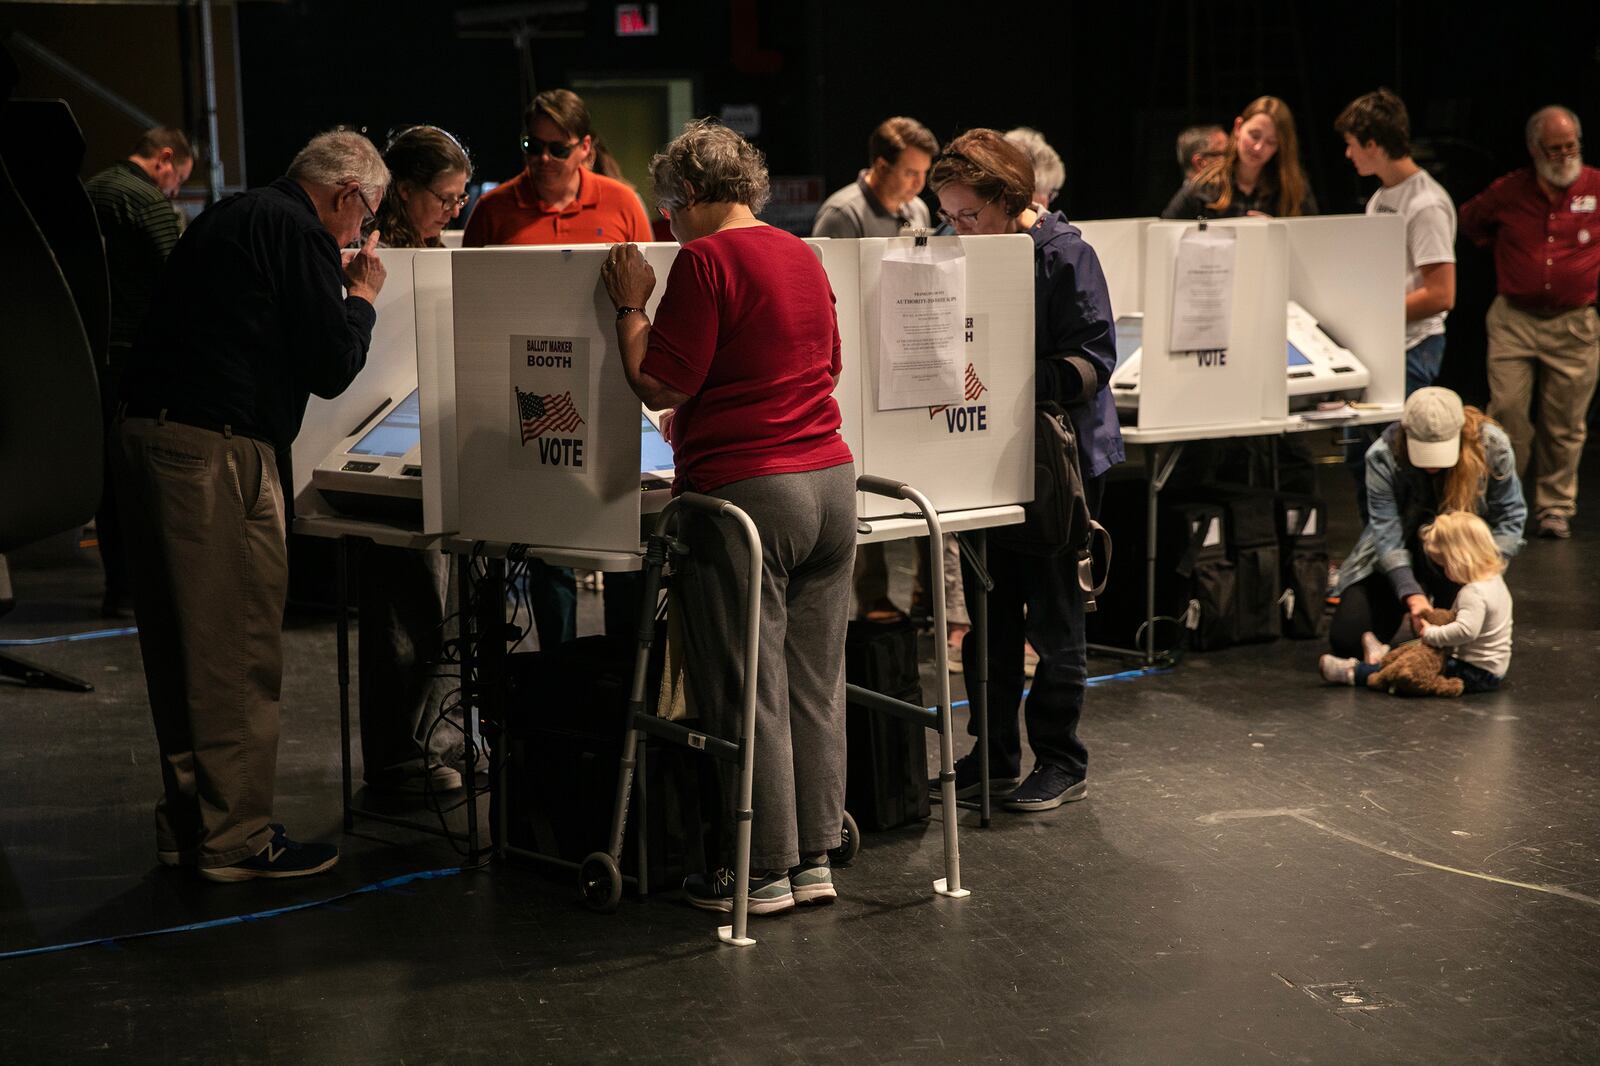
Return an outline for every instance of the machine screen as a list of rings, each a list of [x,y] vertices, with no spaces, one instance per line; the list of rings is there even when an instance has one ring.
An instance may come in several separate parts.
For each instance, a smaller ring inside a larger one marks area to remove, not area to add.
[[[1287,347],[1287,362],[1289,367],[1306,366],[1312,365],[1310,360],[1290,341]]]
[[[1116,366],[1120,368],[1142,345],[1142,316],[1122,316],[1117,319],[1115,325],[1115,335],[1117,355]]]
[[[641,472],[671,472],[674,468],[674,460],[671,446],[645,415],[641,414],[641,453],[640,466]]]
[[[420,406],[417,389],[413,391],[370,430],[349,450],[350,454],[391,457],[402,457],[420,441]]]

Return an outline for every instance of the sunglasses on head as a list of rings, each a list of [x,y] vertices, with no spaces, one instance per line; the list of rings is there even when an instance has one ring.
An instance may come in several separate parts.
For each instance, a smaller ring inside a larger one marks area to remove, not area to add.
[[[570,142],[542,141],[525,134],[521,137],[520,144],[525,155],[536,158],[548,152],[551,158],[558,160],[566,160],[579,145],[580,141],[575,140]]]

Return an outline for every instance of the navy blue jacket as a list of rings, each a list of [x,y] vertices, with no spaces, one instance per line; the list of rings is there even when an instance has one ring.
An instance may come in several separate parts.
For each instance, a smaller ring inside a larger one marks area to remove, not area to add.
[[[1124,458],[1124,447],[1108,379],[1116,365],[1115,321],[1105,278],[1095,251],[1060,211],[1043,214],[1029,231],[1035,243],[1035,312],[1036,400],[1058,402],[1069,412],[1078,440],[1082,477],[1097,477]]]

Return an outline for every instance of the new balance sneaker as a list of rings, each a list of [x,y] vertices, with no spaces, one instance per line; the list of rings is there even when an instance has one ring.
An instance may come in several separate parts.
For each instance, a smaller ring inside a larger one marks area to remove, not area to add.
[[[688,903],[703,909],[732,913],[736,878],[730,868],[721,867],[709,874],[694,874],[686,878],[683,886]],[[764,915],[792,908],[796,901],[787,871],[772,872],[760,878],[751,876],[748,897],[748,914]]]
[[[255,855],[238,863],[220,867],[200,867],[198,871],[201,877],[214,882],[230,883],[258,879],[282,879],[308,876],[327,871],[339,861],[339,849],[332,844],[294,842],[288,837],[283,826],[272,824],[273,835],[268,844]]]
[[[958,800],[977,797],[981,789],[981,769],[978,764],[976,752],[971,752],[957,759],[954,765],[956,793]],[[1017,783],[1016,772],[1005,773],[991,768],[991,791],[1013,788]],[[929,791],[936,799],[941,793],[940,780],[936,777],[929,780]]]
[[[826,855],[820,863],[806,861],[803,857],[801,864],[790,870],[789,875],[794,901],[798,905],[830,905],[837,897],[831,874],[831,865]]]
[[[1036,765],[1029,777],[1002,802],[1006,809],[1016,811],[1042,811],[1056,808],[1065,803],[1083,800],[1086,795],[1086,781],[1082,778],[1075,778],[1067,769],[1051,764],[1040,763]]]

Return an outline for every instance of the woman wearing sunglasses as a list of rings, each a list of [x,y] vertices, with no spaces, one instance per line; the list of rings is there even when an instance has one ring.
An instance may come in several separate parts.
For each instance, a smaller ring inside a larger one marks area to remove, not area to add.
[[[468,219],[463,247],[502,245],[567,245],[651,240],[651,226],[640,199],[626,184],[585,167],[595,149],[589,114],[581,98],[569,90],[559,89],[539,93],[525,111],[521,146],[525,161],[524,170],[514,179],[484,194]]]
[[[1036,177],[1027,153],[995,131],[979,128],[959,135],[933,164],[929,183],[941,204],[940,215],[961,236],[1026,232],[1033,240],[1035,264],[1035,396],[1038,401],[1054,401],[1068,411],[1077,439],[1082,476],[1091,513],[1097,512],[1105,472],[1125,455],[1114,405],[1107,387],[1116,356],[1110,296],[1098,256],[1061,212],[1048,212],[1034,203]],[[1046,810],[1085,797],[1087,753],[1076,732],[1086,688],[1086,648],[1083,601],[1071,553],[1046,558],[1010,550],[999,536],[991,537],[987,563],[995,585],[989,595],[989,702],[991,781],[1005,787],[1022,769],[1017,713],[1023,687],[1023,639],[1040,655],[1026,707],[1027,732],[1037,761],[1031,773],[1004,801],[1005,808],[1020,811]],[[981,769],[974,751],[956,762],[958,795],[973,796],[979,787]],[[973,662],[970,632],[963,662]]]

